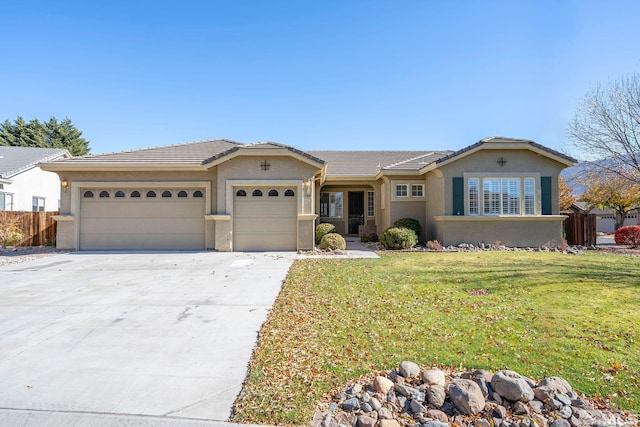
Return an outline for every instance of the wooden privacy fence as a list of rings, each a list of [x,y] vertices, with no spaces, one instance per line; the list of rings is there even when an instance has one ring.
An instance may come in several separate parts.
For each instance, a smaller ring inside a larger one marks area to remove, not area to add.
[[[22,239],[15,246],[36,246],[53,244],[56,234],[56,223],[53,219],[53,216],[58,214],[58,212],[26,212],[2,211],[0,214],[0,227],[6,224],[15,222],[17,227],[23,235]]]
[[[565,219],[564,224],[565,237],[569,245],[591,246],[596,244],[596,214],[573,213],[569,213],[567,219]]]

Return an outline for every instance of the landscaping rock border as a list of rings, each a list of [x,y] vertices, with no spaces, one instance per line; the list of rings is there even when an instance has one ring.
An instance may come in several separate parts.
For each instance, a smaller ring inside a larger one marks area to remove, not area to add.
[[[599,250],[596,246],[565,246],[558,245],[552,242],[547,245],[539,247],[511,247],[503,245],[499,243],[489,244],[481,243],[475,244],[467,243],[463,243],[456,245],[443,246],[431,244],[428,241],[426,246],[419,245],[403,251],[416,252],[477,252],[501,251],[520,252],[554,252],[577,255],[581,255],[587,250]],[[385,249],[383,245],[378,242],[368,242],[362,244],[371,249],[378,251],[397,251]]]
[[[379,375],[368,375],[355,382],[347,384],[325,401],[320,403],[311,423],[311,427],[445,427],[453,425],[463,427],[575,427],[636,426],[640,425],[636,415],[603,407],[602,403],[587,398],[575,391],[567,381],[559,377],[550,377],[537,382],[514,371],[504,370],[494,373],[484,370],[464,371],[444,370],[436,368],[421,369],[413,362],[403,361],[398,368]]]

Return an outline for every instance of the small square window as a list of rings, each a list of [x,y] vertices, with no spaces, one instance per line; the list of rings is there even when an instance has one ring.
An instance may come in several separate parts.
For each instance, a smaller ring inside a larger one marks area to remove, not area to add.
[[[422,184],[412,184],[411,187],[411,197],[424,197],[424,193],[423,186]]]
[[[35,212],[44,212],[45,210],[45,199],[42,197],[33,196],[32,199],[32,211]]]
[[[397,184],[395,188],[396,188],[395,193],[396,197],[408,197],[408,185],[406,184]]]

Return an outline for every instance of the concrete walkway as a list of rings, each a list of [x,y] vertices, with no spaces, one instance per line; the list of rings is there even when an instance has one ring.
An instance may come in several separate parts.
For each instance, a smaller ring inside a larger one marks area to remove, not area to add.
[[[291,253],[73,253],[53,256],[0,268],[0,426],[142,425],[164,426],[220,425],[211,421],[228,421],[233,403],[241,389],[258,332],[280,290],[281,284],[297,254]]]

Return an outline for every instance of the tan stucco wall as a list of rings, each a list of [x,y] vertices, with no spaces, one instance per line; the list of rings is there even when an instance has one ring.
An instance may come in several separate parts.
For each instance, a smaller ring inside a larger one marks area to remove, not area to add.
[[[426,190],[428,198],[426,204],[426,211],[425,220],[427,224],[425,232],[425,240],[437,240],[436,238],[437,232],[434,217],[443,214],[445,201],[444,192],[444,178],[442,174],[439,170],[434,170],[426,174]]]
[[[559,214],[558,175],[565,165],[531,151],[522,149],[516,150],[491,150],[487,149],[476,152],[445,165],[439,168],[444,177],[444,211],[440,213],[434,213],[434,215],[452,215],[452,193],[453,177],[463,177],[465,173],[478,173],[513,174],[524,176],[528,174],[535,174],[552,177],[552,214]],[[497,160],[502,157],[508,162],[502,167],[497,164]]]
[[[318,168],[294,158],[281,156],[248,156],[246,157],[236,157],[218,165],[217,178],[217,201],[218,213],[230,213],[231,207],[227,207],[226,188],[227,180],[254,180],[261,181],[284,180],[295,180],[302,181],[313,178],[315,174],[319,172]],[[270,165],[269,170],[263,171],[259,165],[266,160]]]
[[[553,215],[552,216],[530,217],[469,217],[457,216],[435,217],[436,231],[435,238],[445,245],[457,245],[461,243],[467,243],[476,244],[480,243],[491,244],[498,242],[506,246],[523,247],[538,247],[546,245],[556,246],[561,244],[562,236],[562,223],[565,216]]]

